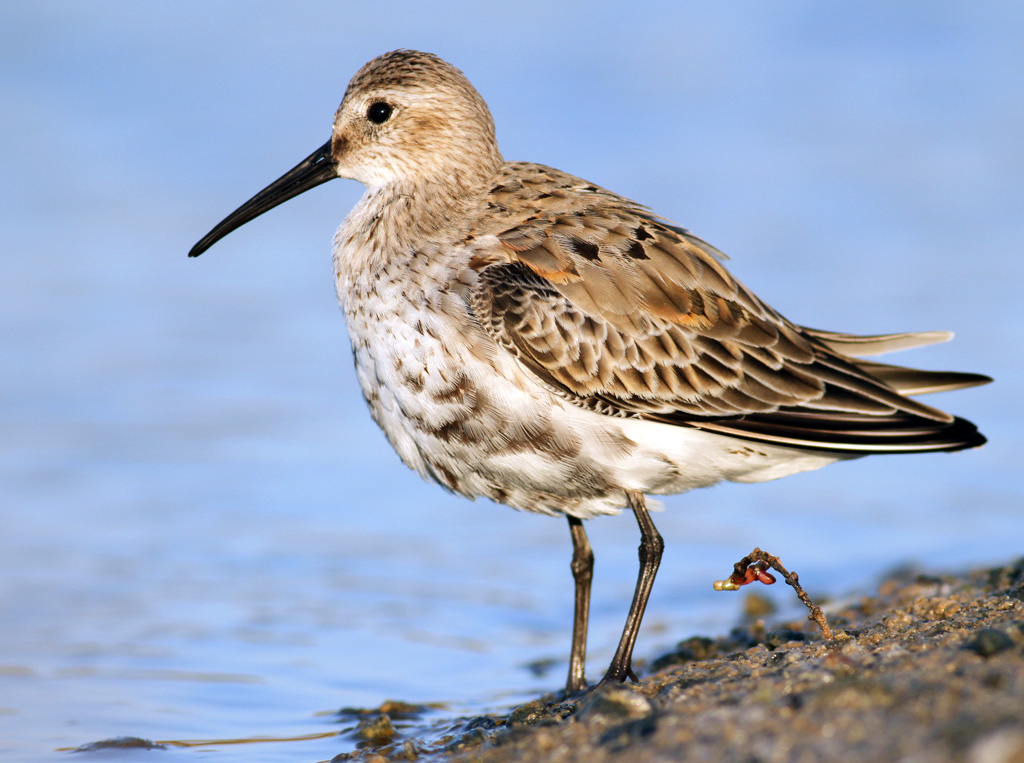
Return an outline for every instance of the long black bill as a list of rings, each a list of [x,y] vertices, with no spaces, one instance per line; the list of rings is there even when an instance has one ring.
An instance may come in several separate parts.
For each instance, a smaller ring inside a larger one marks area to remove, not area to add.
[[[310,189],[335,178],[336,164],[331,152],[331,141],[328,141],[287,173],[259,192],[233,212],[216,226],[190,250],[188,257],[197,257],[208,249],[216,242],[231,232],[276,206]]]

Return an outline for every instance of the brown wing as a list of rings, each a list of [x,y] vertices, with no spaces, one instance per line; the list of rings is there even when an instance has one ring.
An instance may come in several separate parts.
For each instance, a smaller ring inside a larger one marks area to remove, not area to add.
[[[555,204],[521,224],[498,233],[502,256],[476,258],[481,270],[472,305],[490,335],[556,392],[576,404],[612,415],[641,417],[800,446],[845,450],[951,449],[979,443],[973,426],[905,397],[809,333],[780,317],[728,274],[709,244],[592,185],[567,196],[561,210]]]

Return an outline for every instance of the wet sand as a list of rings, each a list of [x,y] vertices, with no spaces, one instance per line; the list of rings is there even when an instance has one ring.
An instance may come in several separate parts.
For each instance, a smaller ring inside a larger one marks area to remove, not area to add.
[[[766,624],[756,619],[725,637],[687,639],[672,652],[653,659],[638,684],[601,688],[572,701],[548,695],[515,709],[508,716],[461,719],[448,734],[431,741],[399,738],[385,712],[367,713],[360,749],[335,757],[335,761],[433,760],[507,762],[718,760],[771,761],[973,761],[993,763],[1024,762],[1024,563],[1023,559],[1004,566],[956,575],[899,574],[884,581],[873,594],[824,607],[836,637],[826,644],[815,624],[803,621]]]

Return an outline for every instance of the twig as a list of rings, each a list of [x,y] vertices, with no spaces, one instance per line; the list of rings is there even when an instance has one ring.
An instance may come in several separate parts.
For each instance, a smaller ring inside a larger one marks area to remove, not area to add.
[[[714,582],[714,589],[718,591],[736,591],[742,586],[756,581],[769,585],[775,582],[775,577],[765,570],[770,567],[782,575],[786,583],[792,587],[800,600],[810,611],[808,618],[819,626],[826,641],[833,640],[833,633],[821,609],[815,604],[801,586],[796,572],[788,572],[776,556],[755,548],[752,552],[734,565],[734,571],[728,579]]]

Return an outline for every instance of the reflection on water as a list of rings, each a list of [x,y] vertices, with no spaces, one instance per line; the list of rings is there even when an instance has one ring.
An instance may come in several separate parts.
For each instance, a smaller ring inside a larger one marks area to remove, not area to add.
[[[184,254],[208,226],[319,143],[350,70],[393,43],[363,40],[376,16],[311,30],[299,17],[333,17],[333,4],[288,14],[270,3],[254,14],[266,27],[241,26],[229,7],[179,6],[173,16],[116,3],[51,13],[0,9],[16,43],[0,51],[6,110],[0,176],[20,180],[0,187],[5,212],[0,286],[0,760],[34,761],[97,742],[135,737],[229,760],[326,760],[383,732],[353,707],[378,709],[390,698],[419,708],[391,718],[396,739],[438,739],[488,710],[511,706],[563,685],[571,623],[570,539],[565,523],[451,497],[405,470],[369,420],[358,395],[329,278],[329,235],[360,192],[338,182],[244,231],[197,262]],[[980,452],[860,461],[766,485],[728,486],[668,500],[655,519],[668,547],[636,653],[650,658],[691,634],[722,633],[739,618],[740,598],[710,590],[737,558],[757,545],[780,554],[814,595],[865,586],[886,567],[907,562],[947,568],[1019,555],[1024,531],[1018,480],[1020,353],[1016,284],[1021,282],[1020,50],[1022,14],[1016,4],[933,9],[926,23],[895,8],[838,20],[821,9],[766,10],[753,3],[706,16],[637,19],[628,41],[591,44],[620,21],[592,11],[595,26],[573,43],[552,23],[531,56],[496,68],[467,37],[401,14],[393,23],[471,72],[493,106],[508,156],[551,162],[647,202],[733,254],[733,270],[794,320],[840,330],[957,329],[957,342],[916,352],[908,362],[991,373],[998,384],[933,400],[979,422],[993,443]],[[589,673],[597,677],[614,650],[635,581],[637,530],[628,515],[588,525],[596,556]],[[519,80],[534,82],[543,123],[531,118]],[[667,29],[690,29],[688,48],[662,36]],[[510,20],[480,17],[480,29],[505,28]],[[798,611],[786,591],[771,591],[786,611]],[[119,749],[126,761],[149,753]]]
[[[468,718],[453,718],[450,709],[441,703],[431,706],[387,701],[375,708],[344,708],[335,712],[316,714],[339,728],[335,730],[294,736],[257,736],[242,738],[195,740],[148,740],[135,737],[120,737],[91,743],[72,748],[59,748],[57,752],[101,753],[110,751],[163,750],[170,748],[201,748],[205,750],[219,750],[224,747],[242,747],[245,755],[252,755],[252,747],[286,743],[300,743],[299,749],[309,755],[318,755],[319,746],[300,744],[310,742],[325,742],[339,745],[339,739],[348,742],[343,746],[371,754],[405,754],[410,760],[422,755],[438,754],[455,751],[482,740],[502,722],[486,714]],[[288,755],[295,755],[296,747],[289,744]]]

